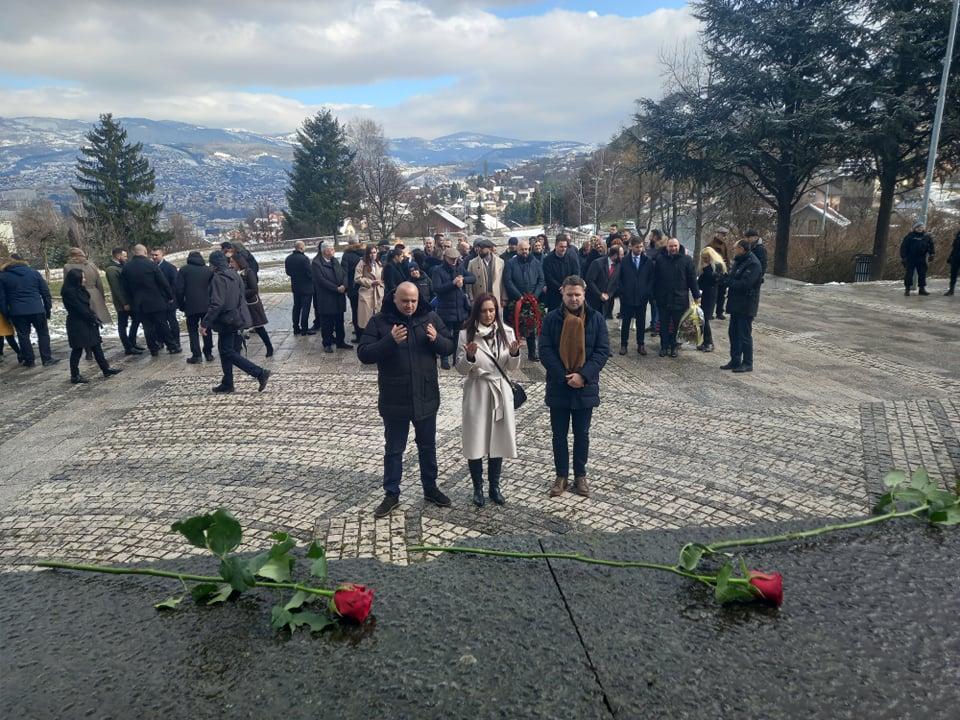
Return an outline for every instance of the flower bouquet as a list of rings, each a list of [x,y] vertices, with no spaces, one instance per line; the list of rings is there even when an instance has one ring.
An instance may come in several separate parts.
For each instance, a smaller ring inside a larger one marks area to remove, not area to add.
[[[689,309],[683,315],[680,320],[677,332],[677,339],[697,346],[703,344],[703,334],[704,314],[700,306],[694,303],[690,305]]]

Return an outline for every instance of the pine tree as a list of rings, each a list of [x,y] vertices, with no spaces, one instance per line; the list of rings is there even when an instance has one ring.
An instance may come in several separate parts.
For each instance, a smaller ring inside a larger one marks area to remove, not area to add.
[[[475,226],[475,234],[482,234],[485,232],[483,199],[478,199],[477,210],[477,218]]]
[[[85,137],[89,145],[80,148],[81,155],[77,160],[76,184],[72,187],[80,199],[81,211],[75,217],[90,235],[110,243],[117,242],[131,246],[138,243],[150,245],[164,242],[167,235],[156,228],[163,204],[150,200],[155,188],[155,173],[142,153],[142,143],[129,144],[125,128],[108,113],[100,115],[99,124]]]
[[[531,221],[533,225],[543,225],[543,199],[541,194],[539,188],[535,188],[532,194],[530,203],[531,207]]]
[[[285,230],[288,238],[314,237],[328,235],[336,235],[345,218],[350,216],[356,205],[356,194],[351,165],[354,155],[348,147],[344,128],[328,109],[324,109],[311,118],[307,118],[297,133],[297,142],[294,146],[293,168],[288,174],[289,181],[286,194],[289,210],[285,211]]]

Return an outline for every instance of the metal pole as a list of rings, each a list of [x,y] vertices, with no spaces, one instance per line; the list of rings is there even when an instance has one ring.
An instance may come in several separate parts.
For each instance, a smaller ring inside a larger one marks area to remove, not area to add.
[[[944,61],[938,100],[932,131],[921,211],[919,221],[926,224],[929,200],[936,161],[939,138],[946,97],[947,88],[960,9],[960,0],[955,0],[953,8],[950,29]]]

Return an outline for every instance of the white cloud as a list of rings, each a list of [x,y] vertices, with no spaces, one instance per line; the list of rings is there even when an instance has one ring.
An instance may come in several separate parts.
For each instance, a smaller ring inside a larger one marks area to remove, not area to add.
[[[695,35],[698,25],[686,10],[659,10],[639,19],[555,10],[545,15],[505,20],[481,9],[478,2],[376,0],[315,2],[235,0],[197,3],[177,0],[147,4],[102,0],[96,4],[58,2],[18,3],[4,19],[11,30],[0,42],[0,74],[61,79],[66,86],[0,90],[2,114],[92,118],[102,112],[278,132],[292,129],[319,108],[284,95],[297,89],[343,86],[442,76],[458,78],[451,86],[388,107],[359,104],[335,108],[345,118],[358,114],[370,115],[384,124],[388,134],[433,136],[463,129],[522,137],[600,141],[609,137],[632,111],[634,98],[660,94],[659,49]],[[270,92],[250,92],[248,88],[271,88]]]

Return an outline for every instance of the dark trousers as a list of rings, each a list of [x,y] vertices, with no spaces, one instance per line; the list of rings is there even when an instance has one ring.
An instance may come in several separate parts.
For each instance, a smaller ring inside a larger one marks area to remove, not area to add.
[[[180,327],[176,308],[172,308],[167,311],[166,321],[168,332],[168,336],[174,348],[180,348]]]
[[[912,285],[914,273],[916,273],[918,286],[921,290],[926,287],[927,262],[909,262],[906,264],[904,281],[906,289],[910,289]]]
[[[709,346],[713,344],[710,322],[714,312],[716,302],[719,302],[719,287],[716,293],[703,292],[701,300],[701,308],[704,314],[703,331],[703,343]],[[721,313],[717,311],[718,316]]]
[[[525,338],[527,346],[528,359],[532,359],[536,356],[537,352],[537,348],[538,336],[535,332]]]
[[[218,350],[220,357],[223,376],[222,381],[223,386],[233,387],[233,366],[258,379],[262,375],[263,369],[242,356],[239,351],[241,341],[237,330],[227,330],[218,333]]]
[[[716,318],[720,318],[724,313],[727,290],[726,281],[721,279],[717,284]],[[706,310],[704,310],[705,316],[706,314]]]
[[[4,341],[6,341],[16,354],[18,361],[22,359],[20,347],[14,335],[0,337],[0,356],[4,355],[3,350]]]
[[[199,325],[204,316],[204,312],[203,313],[191,314],[186,317],[190,348],[192,357],[200,357],[201,353],[201,338],[199,332]],[[202,337],[202,352],[204,356],[212,356],[213,340],[212,333],[209,332]]]
[[[950,279],[949,290],[954,291],[960,269],[960,263],[951,263],[950,268]]]
[[[650,324],[650,328],[654,329],[660,318],[659,309],[655,302],[651,301],[650,304],[650,311],[651,317]]]
[[[567,408],[550,408],[550,417],[552,433],[552,442],[556,475],[560,477],[569,477],[569,456],[568,433],[572,420],[573,436],[573,460],[575,477],[585,476],[589,449],[589,433],[592,417],[593,408],[588,408],[575,410]]]
[[[686,310],[682,308],[670,307],[672,308],[660,308],[659,318],[660,326],[660,337],[661,347],[666,348],[673,348],[676,344],[676,338],[679,322]]]
[[[118,335],[125,350],[128,350],[135,346],[138,332],[140,327],[140,321],[128,311],[117,310],[117,325]]]
[[[319,311],[319,307],[317,297],[314,293],[313,299],[314,321],[313,319],[312,329],[317,330],[321,330],[321,315]]]
[[[644,335],[647,306],[647,302],[643,302],[639,305],[627,305],[621,304],[621,332],[620,345],[626,347],[629,343],[631,323],[635,321],[637,342],[638,347],[644,347],[645,341]]]
[[[348,295],[351,311],[351,322],[353,329],[355,338],[360,338],[361,330],[358,325],[358,303],[359,299],[356,291],[348,293]]]
[[[40,357],[44,363],[52,359],[51,345],[47,321],[44,313],[30,315],[16,315],[9,318],[11,322],[15,327],[20,347],[20,355],[23,362],[28,363],[36,362],[31,342],[31,328],[36,330]]]
[[[101,371],[105,371],[109,369],[109,365],[102,351],[102,344],[98,343],[97,345],[87,348],[72,348],[69,360],[69,365],[72,378],[79,375],[79,362],[85,350],[92,353]]]
[[[293,296],[292,322],[294,331],[306,331],[309,327],[309,319],[311,303],[313,298],[313,294],[299,294],[295,293]]]
[[[169,328],[167,314],[166,310],[152,313],[144,313],[140,316],[140,320],[143,326],[147,346],[151,353],[158,352],[165,344],[168,349],[173,349],[176,347],[169,337]]]
[[[273,353],[273,347],[269,336],[265,328],[261,326],[254,329],[254,331],[262,341],[265,347],[267,354],[272,355]]]
[[[383,483],[385,494],[399,496],[403,465],[403,456],[406,448],[411,421],[404,419],[396,419],[383,417],[385,439],[384,460],[384,478]],[[436,414],[423,419],[412,422],[415,433],[422,488],[426,491],[435,488],[438,474],[436,447]]]
[[[345,342],[344,313],[338,313],[336,314],[325,314],[320,316],[322,342],[324,346],[341,345]]]
[[[752,318],[743,314],[734,314],[729,315],[729,327],[728,332],[730,344],[730,356],[731,362],[734,366],[743,365],[753,365]]]

